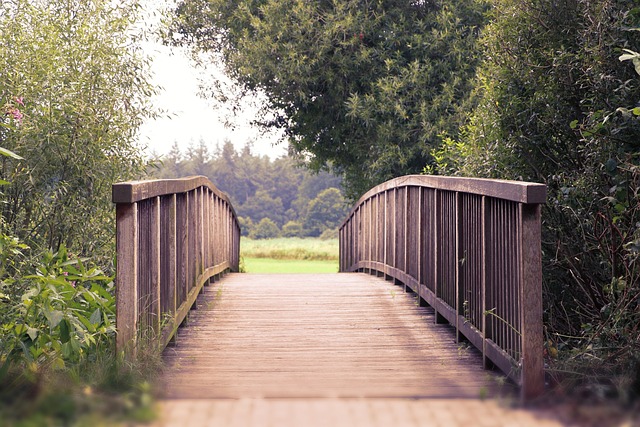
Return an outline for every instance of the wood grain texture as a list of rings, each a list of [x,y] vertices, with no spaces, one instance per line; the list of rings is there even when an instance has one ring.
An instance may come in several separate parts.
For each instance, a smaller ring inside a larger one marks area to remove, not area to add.
[[[500,374],[482,369],[482,357],[474,348],[456,344],[455,328],[434,324],[433,309],[418,306],[414,295],[403,292],[403,288],[368,274],[274,275],[230,274],[200,295],[199,310],[191,312],[189,326],[179,331],[177,346],[167,348],[164,353],[166,367],[162,377],[167,398],[283,398],[338,397],[476,397],[512,391]]]

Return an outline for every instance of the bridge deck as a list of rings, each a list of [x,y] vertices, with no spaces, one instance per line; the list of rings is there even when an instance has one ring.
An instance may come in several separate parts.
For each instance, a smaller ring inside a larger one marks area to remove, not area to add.
[[[472,348],[455,342],[455,333],[449,325],[434,324],[434,313],[429,307],[420,307],[413,295],[404,293],[402,288],[382,279],[362,274],[287,275],[230,274],[199,297],[198,309],[191,312],[188,327],[180,330],[178,345],[165,349],[166,369],[163,378],[167,399],[196,398],[353,398],[368,397],[473,398],[508,393],[510,388],[499,373],[483,370],[480,355]]]

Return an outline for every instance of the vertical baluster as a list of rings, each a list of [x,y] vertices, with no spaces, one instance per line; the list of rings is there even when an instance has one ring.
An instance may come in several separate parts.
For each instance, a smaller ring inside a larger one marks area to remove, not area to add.
[[[149,283],[150,287],[149,292],[149,308],[150,328],[151,338],[155,340],[159,337],[161,321],[161,303],[160,280],[160,252],[161,248],[160,243],[160,197],[154,197],[150,202],[149,258],[149,274],[150,278]]]
[[[176,250],[176,194],[161,197],[161,223],[160,230],[161,236],[160,247],[162,248],[161,255],[161,272],[160,276],[161,290],[161,301],[162,305],[161,310],[163,316],[166,314],[173,321],[175,318],[177,303],[177,294],[176,265],[177,261]],[[171,341],[177,340],[175,334]]]
[[[487,340],[493,337],[489,329],[490,325],[486,312],[490,295],[488,291],[488,282],[490,279],[490,267],[487,260],[492,256],[488,252],[491,247],[491,243],[488,239],[488,233],[490,232],[489,225],[491,221],[490,214],[490,208],[488,204],[487,196],[482,196],[481,208],[482,212],[482,225],[481,229],[482,243],[482,259],[481,264],[482,268],[481,287],[481,330],[483,337],[483,346],[482,350],[483,358],[483,366],[485,369],[489,367],[489,362],[487,356]]]
[[[177,194],[177,230],[177,253],[178,263],[177,261],[178,298],[177,305],[179,306],[186,301],[190,285],[189,276],[189,264],[190,260],[189,253],[190,229],[189,224],[189,204],[190,200],[188,192]]]

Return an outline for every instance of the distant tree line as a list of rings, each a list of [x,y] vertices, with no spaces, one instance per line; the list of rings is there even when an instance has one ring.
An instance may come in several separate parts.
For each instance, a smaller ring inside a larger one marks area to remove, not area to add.
[[[243,235],[258,239],[280,237],[314,237],[331,238],[337,236],[337,228],[347,213],[348,207],[342,193],[341,178],[324,171],[316,173],[300,166],[296,159],[286,156],[272,160],[267,156],[253,155],[251,143],[247,143],[239,152],[228,139],[212,153],[202,139],[198,144],[191,144],[183,154],[176,142],[167,155],[157,158],[150,175],[157,178],[174,178],[195,175],[206,176],[221,190],[228,194],[239,217]]]

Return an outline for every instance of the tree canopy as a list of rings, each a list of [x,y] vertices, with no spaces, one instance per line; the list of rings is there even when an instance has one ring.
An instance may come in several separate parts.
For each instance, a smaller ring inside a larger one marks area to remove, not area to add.
[[[185,44],[218,60],[243,94],[264,93],[268,102],[258,121],[264,126],[284,129],[291,147],[315,170],[331,165],[344,176],[347,192],[353,199],[374,185],[398,175],[421,172],[431,160],[430,149],[439,145],[442,134],[457,134],[470,89],[478,55],[473,46],[483,22],[483,6],[477,2],[454,0],[448,2],[418,1],[367,1],[243,0],[236,2],[221,0],[183,0],[177,8],[168,38],[171,42]],[[223,91],[217,94],[224,97],[229,95]]]
[[[265,156],[260,156],[252,154],[250,142],[239,153],[228,140],[214,152],[209,154],[206,144],[201,140],[198,144],[189,146],[184,155],[177,146],[166,156],[158,159],[158,168],[151,173],[155,178],[174,178],[197,174],[206,176],[220,189],[228,194],[239,217],[243,235],[258,238],[274,237],[282,233],[289,237],[320,236],[325,230],[335,230],[346,215],[348,207],[342,193],[341,178],[327,172],[313,173],[299,165],[296,159],[287,156],[272,160]]]
[[[143,119],[153,111],[148,102],[148,96],[154,91],[148,80],[146,61],[135,38],[140,32],[134,28],[140,12],[139,4],[129,1],[115,3],[104,0],[80,2],[11,0],[0,3],[0,108],[19,108],[21,118],[13,122],[11,128],[0,128],[0,145],[20,155],[22,160],[9,159],[0,165],[0,179],[11,183],[4,187],[4,202],[1,207],[2,218],[10,232],[32,244],[56,249],[62,244],[89,252],[112,241],[108,236],[112,234],[110,192],[111,184],[117,181],[129,179],[141,171],[142,156],[135,143],[137,130]]]

